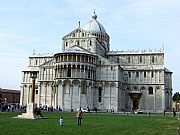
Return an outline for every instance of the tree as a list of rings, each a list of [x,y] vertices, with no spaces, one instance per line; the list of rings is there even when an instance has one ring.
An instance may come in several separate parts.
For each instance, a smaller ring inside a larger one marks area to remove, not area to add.
[[[176,92],[173,96],[173,101],[175,101],[179,102],[180,100],[180,96],[179,92]]]

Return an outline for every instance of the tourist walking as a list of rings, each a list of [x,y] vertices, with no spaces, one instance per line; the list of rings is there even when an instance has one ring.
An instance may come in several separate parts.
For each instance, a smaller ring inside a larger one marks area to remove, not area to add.
[[[63,126],[64,121],[62,115],[59,120],[60,126]]]
[[[76,118],[77,116],[77,126],[80,126],[81,124],[82,117],[83,113],[81,109],[81,106],[78,110],[77,108]]]

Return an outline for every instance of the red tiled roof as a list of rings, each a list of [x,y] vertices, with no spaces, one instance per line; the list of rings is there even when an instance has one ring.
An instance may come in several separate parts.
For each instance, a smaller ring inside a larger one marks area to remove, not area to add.
[[[4,89],[0,88],[0,92],[4,92],[13,93],[20,93],[20,90],[16,90],[8,89]]]

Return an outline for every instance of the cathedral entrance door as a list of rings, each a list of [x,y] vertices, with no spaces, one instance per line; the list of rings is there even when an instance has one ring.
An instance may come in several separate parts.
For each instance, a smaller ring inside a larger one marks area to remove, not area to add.
[[[138,99],[133,99],[133,109],[139,109],[139,103]]]
[[[129,94],[131,98],[132,104],[132,108],[133,110],[138,109],[139,109],[139,103],[142,93],[139,91],[130,91]]]

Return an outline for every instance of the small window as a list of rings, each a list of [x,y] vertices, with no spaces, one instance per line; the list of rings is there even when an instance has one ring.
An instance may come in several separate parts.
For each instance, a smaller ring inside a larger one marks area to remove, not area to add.
[[[153,88],[151,87],[149,87],[149,94],[153,94]]]
[[[152,79],[154,76],[154,72],[152,70],[151,75]]]
[[[91,72],[89,68],[88,73],[88,78],[90,78],[90,77]]]
[[[152,63],[154,63],[154,56],[152,56]]]
[[[38,90],[36,90],[36,94],[38,94]]]
[[[132,62],[130,61],[130,57],[128,57],[128,63]]]
[[[68,42],[66,42],[66,48],[68,46]]]
[[[92,41],[90,41],[90,47],[92,45]]]
[[[146,77],[146,71],[144,71],[144,77]]]
[[[117,63],[121,62],[120,61],[118,56],[117,59]]]
[[[136,77],[139,77],[139,72],[136,72]]]
[[[79,41],[77,41],[77,45],[79,45]]]
[[[102,88],[99,88],[99,95],[98,102],[101,102],[102,96]]]
[[[139,61],[141,64],[142,62],[142,56],[140,56]]]
[[[131,72],[128,72],[129,78],[131,77]]]
[[[36,60],[36,66],[38,64],[38,60]]]
[[[68,65],[67,77],[71,77],[71,67],[72,66]]]

